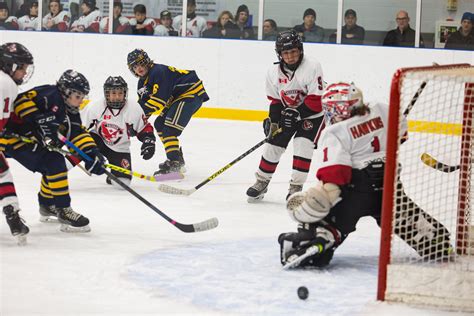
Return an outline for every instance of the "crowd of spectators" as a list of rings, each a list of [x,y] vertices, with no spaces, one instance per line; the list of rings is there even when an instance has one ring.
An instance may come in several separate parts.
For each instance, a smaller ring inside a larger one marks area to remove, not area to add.
[[[171,12],[167,10],[161,11],[159,20],[147,16],[146,5],[136,4],[133,8],[133,17],[128,18],[122,15],[123,5],[120,0],[115,0],[113,4],[113,33],[164,36],[181,36],[183,20],[186,20],[186,36],[193,37],[240,39],[257,39],[256,32],[248,6],[244,4],[239,5],[234,16],[231,11],[225,10],[220,13],[216,22],[209,22],[203,17],[196,14],[196,0],[187,0],[187,15],[185,19],[181,14],[173,17]],[[72,6],[77,4],[71,3],[70,12],[63,10],[60,0],[49,0],[48,8],[49,12],[42,18],[41,29],[47,31],[59,31],[109,33],[109,16],[104,17],[96,5],[96,0],[81,0],[80,10],[82,14],[71,17]],[[15,30],[38,30],[38,0],[24,0],[24,4],[20,8],[15,15],[11,15],[9,8],[5,2],[0,2],[0,29]],[[302,23],[292,27],[306,42],[326,42],[335,43],[337,38],[337,32],[326,30],[317,24],[317,12],[312,8],[308,8],[304,11]],[[395,20],[397,27],[387,32],[380,44],[386,46],[415,47],[416,32],[410,25],[409,13],[404,10],[399,10],[396,15]],[[464,12],[459,29],[447,37],[445,48],[474,50],[474,13]],[[341,31],[341,44],[364,44],[366,40],[366,33],[365,28],[357,24],[357,12],[353,9],[347,9],[344,14],[344,24]],[[263,40],[274,41],[278,32],[289,28],[278,28],[276,21],[272,19],[265,19],[263,25]],[[424,38],[420,35],[419,47],[425,47]]]

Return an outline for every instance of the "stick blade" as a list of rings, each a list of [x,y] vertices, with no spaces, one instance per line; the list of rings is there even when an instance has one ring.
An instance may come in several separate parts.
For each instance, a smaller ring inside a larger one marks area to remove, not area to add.
[[[192,224],[184,224],[176,223],[175,226],[182,231],[187,233],[200,232],[210,230],[215,228],[218,226],[219,222],[217,218],[214,217],[198,223]]]
[[[187,189],[181,189],[177,188],[164,184],[160,184],[158,188],[159,191],[169,194],[185,196],[188,196],[195,192],[197,190],[194,188],[190,189],[186,190]]]

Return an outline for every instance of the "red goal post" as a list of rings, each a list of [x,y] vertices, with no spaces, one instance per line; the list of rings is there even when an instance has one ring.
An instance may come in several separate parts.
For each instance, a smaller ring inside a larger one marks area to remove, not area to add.
[[[399,69],[394,75],[391,83],[390,106],[381,228],[381,245],[379,263],[378,300],[395,301],[423,305],[444,307],[450,309],[474,311],[474,225],[471,221],[473,194],[473,186],[474,90],[474,67],[468,64],[449,65],[406,68]],[[399,238],[395,236],[394,225],[399,218],[396,212],[401,207],[400,190],[406,194],[427,213],[447,228],[451,245],[453,250],[450,256],[437,261],[421,260],[413,250]],[[432,155],[443,163],[457,166],[450,169],[437,168],[441,165],[430,161],[423,163],[419,157],[426,153]],[[400,119],[404,116],[408,116],[409,137],[407,143],[401,144],[402,134],[400,127]],[[398,185],[401,181],[403,188]]]

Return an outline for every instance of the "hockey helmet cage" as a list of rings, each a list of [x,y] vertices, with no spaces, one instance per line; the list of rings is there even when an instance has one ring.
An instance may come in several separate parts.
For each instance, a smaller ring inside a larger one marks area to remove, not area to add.
[[[89,94],[90,88],[89,83],[85,76],[78,72],[70,69],[64,72],[61,76],[57,82],[57,86],[62,95],[65,102],[73,92],[83,94],[85,98]],[[67,108],[69,112],[74,114],[78,113],[79,109],[71,106],[66,102]]]
[[[347,119],[353,116],[354,110],[364,105],[363,99],[363,95],[360,89],[356,87],[353,83],[347,83],[339,82],[341,83],[332,84],[327,87],[322,97],[322,103],[326,124],[330,125]]]
[[[104,94],[107,106],[113,109],[122,109],[126,102],[127,98],[128,86],[125,80],[120,76],[109,76],[106,80],[103,87],[104,91]],[[122,90],[124,94],[123,100],[119,101],[110,101],[110,92],[113,90]]]
[[[26,47],[21,44],[13,42],[9,42],[11,43],[6,43],[0,46],[0,69],[7,74],[14,80],[16,84],[20,85],[27,82],[31,77],[34,71],[33,59],[32,55]],[[24,77],[20,79],[13,79],[14,72],[20,67],[23,67],[24,65],[28,65],[26,72]]]
[[[135,77],[140,77],[135,73],[134,68],[136,66],[144,66],[148,68],[149,69],[153,63],[153,62],[149,57],[147,53],[142,49],[134,49],[133,51],[128,54],[127,59],[128,68]]]

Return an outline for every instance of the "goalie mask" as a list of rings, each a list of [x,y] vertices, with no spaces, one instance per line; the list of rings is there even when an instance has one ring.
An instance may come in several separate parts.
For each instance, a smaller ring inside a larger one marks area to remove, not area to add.
[[[345,120],[353,116],[354,111],[358,108],[363,106],[363,96],[361,90],[356,87],[353,83],[349,84],[340,82],[342,83],[332,84],[327,87],[322,97],[322,102],[326,124],[329,125]]]
[[[298,68],[303,58],[303,46],[301,38],[295,30],[288,30],[279,33],[276,40],[275,46],[275,50],[277,54],[279,61],[291,70],[294,71]],[[288,64],[283,61],[282,52],[294,49],[294,48],[298,48],[300,52],[299,58],[297,62],[293,64]]]
[[[128,86],[124,79],[120,76],[115,76],[117,77],[109,76],[103,86],[104,90],[104,94],[107,106],[113,109],[122,109],[126,102],[127,98]]]
[[[7,74],[14,80],[16,84],[20,85],[26,83],[31,77],[34,71],[33,57],[26,47],[18,43],[6,43],[0,46],[0,69]],[[25,73],[22,78],[18,78],[15,76],[15,72],[20,69],[24,69]]]
[[[90,90],[89,83],[85,76],[78,72],[73,70],[66,70],[61,76],[57,82],[57,86],[67,106],[67,111],[72,114],[78,114],[80,105],[84,98],[86,98]]]
[[[141,76],[137,75],[134,69],[135,66],[142,66],[149,70],[153,63],[153,62],[149,57],[147,53],[142,49],[136,49],[134,50],[128,54],[127,58],[127,62],[129,70],[130,70],[135,77],[139,77]]]

